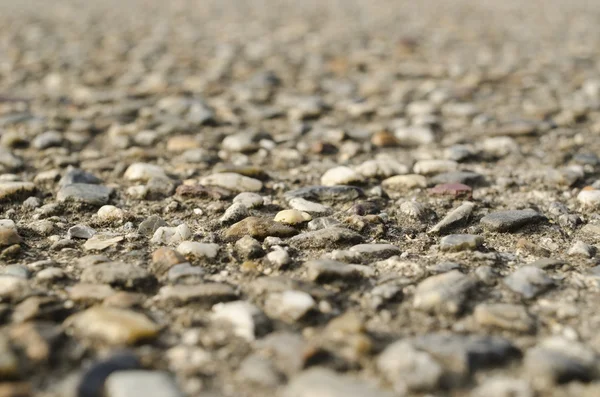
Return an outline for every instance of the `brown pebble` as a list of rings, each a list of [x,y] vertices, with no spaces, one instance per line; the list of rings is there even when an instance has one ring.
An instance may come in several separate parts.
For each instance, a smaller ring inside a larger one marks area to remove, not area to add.
[[[96,306],[73,315],[65,320],[65,325],[73,329],[75,333],[81,337],[86,338],[103,341],[110,344],[117,345],[130,345],[142,340],[147,340],[156,337],[160,328],[143,314],[128,310],[116,308]]]
[[[176,251],[170,248],[166,247],[161,247],[155,251],[152,255],[152,261],[150,269],[155,275],[160,276],[164,275],[170,268],[178,264],[186,262],[186,259],[180,254]]]
[[[312,153],[319,154],[333,154],[337,152],[337,148],[335,145],[325,142],[319,141],[312,144],[310,149]]]
[[[17,231],[11,228],[0,228],[0,247],[7,247],[16,244],[20,244],[22,240]]]
[[[371,142],[374,146],[381,147],[393,147],[399,145],[399,140],[391,133],[387,131],[379,131],[374,134],[371,138]]]
[[[146,299],[146,295],[139,293],[134,293],[123,291],[119,291],[109,296],[103,301],[103,305],[113,307],[126,309],[131,308],[142,305]]]
[[[0,397],[28,397],[32,396],[31,389],[28,383],[22,382],[2,382],[0,385]]]
[[[292,227],[281,224],[270,219],[255,217],[248,217],[233,225],[226,231],[225,236],[228,240],[233,241],[237,240],[247,235],[257,239],[261,240],[269,236],[282,237],[289,237],[297,234],[299,232]]]

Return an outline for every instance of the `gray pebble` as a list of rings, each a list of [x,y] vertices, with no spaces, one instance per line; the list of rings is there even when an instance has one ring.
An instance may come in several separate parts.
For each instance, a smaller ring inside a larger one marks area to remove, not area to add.
[[[133,395],[142,395],[146,397],[184,397],[184,394],[180,391],[172,377],[168,374],[160,371],[138,370],[127,370],[112,373],[106,380],[105,393],[106,397],[129,397]]]
[[[246,259],[253,259],[261,257],[264,255],[264,252],[260,243],[260,242],[250,236],[245,236],[238,240],[235,244],[235,251],[241,258]]]
[[[27,279],[31,276],[31,272],[25,266],[13,264],[11,264],[3,267],[0,271],[0,275],[5,276],[10,276],[19,278],[23,279]]]
[[[257,208],[263,206],[264,202],[263,197],[256,193],[248,192],[242,192],[233,198],[233,203],[238,203],[242,205],[247,208]]]
[[[598,356],[592,349],[578,342],[564,339],[560,337],[552,337],[543,341],[538,345],[527,350],[524,359],[524,366],[527,374],[536,385],[549,387],[557,383],[563,383],[576,380],[587,382],[598,377],[598,367],[599,363]]]
[[[480,222],[485,229],[497,232],[510,232],[529,224],[534,224],[545,218],[533,209],[527,209],[525,210],[520,210],[500,211],[491,213],[482,218]]]
[[[393,397],[392,393],[378,389],[374,386],[350,377],[346,375],[339,375],[329,369],[316,367],[308,370],[292,378],[284,390],[282,396],[287,397],[363,397],[367,396],[372,397]]]
[[[156,215],[151,215],[139,224],[138,232],[143,235],[148,236],[153,235],[159,227],[167,226],[167,224],[160,216]]]
[[[177,264],[173,266],[169,269],[167,273],[167,277],[170,283],[175,284],[198,284],[202,282],[205,271],[201,267],[197,266],[192,266],[190,263],[186,262],[185,263]]]
[[[31,143],[33,147],[40,150],[55,146],[59,146],[63,143],[63,138],[61,134],[57,131],[47,131],[35,137]]]
[[[414,303],[415,308],[430,312],[441,312],[453,314],[457,314],[462,308],[466,300],[471,289],[475,287],[476,281],[472,278],[463,274],[456,270],[429,277],[420,283],[415,290]]]
[[[107,204],[114,189],[104,186],[91,184],[75,183],[75,184],[64,185],[57,193],[57,200],[60,202],[71,202],[87,204],[97,206],[99,206]]]
[[[539,268],[531,266],[523,266],[508,276],[504,278],[504,284],[510,288],[511,290],[524,296],[525,298],[530,299],[540,294],[550,288],[554,283],[552,279],[547,275],[545,271]]]
[[[239,203],[234,203],[230,206],[229,206],[225,212],[218,221],[224,224],[229,224],[237,222],[251,215],[250,213],[245,205],[238,202]]]
[[[81,169],[75,168],[70,167],[62,177],[59,181],[59,186],[64,186],[74,184],[98,184],[102,183],[102,180],[91,173],[88,172]]]
[[[67,234],[70,239],[74,238],[89,239],[93,237],[96,233],[96,230],[86,225],[81,224],[75,225],[68,229],[68,233]]]

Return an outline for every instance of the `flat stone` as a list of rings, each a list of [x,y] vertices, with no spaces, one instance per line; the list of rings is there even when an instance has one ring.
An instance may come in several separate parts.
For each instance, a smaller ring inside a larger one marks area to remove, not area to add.
[[[338,227],[329,227],[327,228],[306,232],[293,237],[289,240],[290,244],[300,248],[321,248],[338,246],[344,244],[354,244],[363,242],[363,237],[359,234],[349,229]]]
[[[471,197],[473,189],[469,186],[461,183],[445,183],[436,185],[429,190],[430,194],[437,195],[447,195],[455,197]]]
[[[535,397],[536,393],[535,392],[527,380],[510,377],[500,376],[496,376],[486,380],[472,392],[471,397]]]
[[[183,152],[187,150],[201,148],[201,142],[195,136],[191,135],[177,135],[171,137],[167,140],[166,149],[171,152]]]
[[[96,303],[102,301],[115,293],[116,291],[108,285],[102,284],[97,284],[79,283],[67,288],[69,298],[75,302],[90,303]]]
[[[382,186],[385,190],[392,191],[400,191],[408,189],[421,188],[425,188],[427,185],[427,180],[425,176],[414,174],[408,174],[406,175],[399,175],[393,176],[382,181]]]
[[[280,223],[270,219],[255,217],[248,217],[233,225],[226,231],[225,236],[229,241],[237,240],[244,236],[248,235],[254,238],[261,240],[269,236],[282,237],[288,237],[298,234],[297,230],[289,226],[284,225]]]
[[[415,308],[429,312],[439,312],[453,314],[459,313],[467,299],[468,293],[476,286],[476,281],[472,278],[459,272],[457,269],[451,271],[429,277],[417,285],[413,303]]]
[[[344,166],[340,166],[330,169],[325,172],[321,178],[321,183],[326,186],[330,186],[345,185],[356,183],[360,183],[365,179],[362,175],[356,171],[348,167]]]
[[[189,285],[165,286],[160,289],[157,296],[158,300],[164,303],[171,304],[178,306],[185,305],[189,303],[196,303],[210,305],[218,302],[229,301],[237,298],[237,294],[233,288],[227,284],[213,283],[203,283],[205,284]]]
[[[436,175],[430,178],[429,182],[433,185],[441,184],[458,183],[470,186],[475,186],[483,183],[485,179],[484,176],[478,173],[467,171],[452,171],[450,172],[444,172]]]
[[[400,248],[391,244],[376,244],[359,244],[351,247],[349,250],[350,251],[357,254],[362,258],[360,263],[368,262],[378,260],[386,259],[392,256],[401,254]]]
[[[446,252],[455,252],[471,250],[470,251],[476,250],[483,244],[484,240],[482,236],[466,234],[454,234],[443,237],[440,242],[440,250]]]
[[[316,367],[309,369],[294,377],[283,390],[282,397],[363,397],[367,396],[372,397],[393,397],[392,393],[379,389],[374,385],[358,380],[346,375],[340,375],[329,369]]]
[[[107,204],[114,189],[102,185],[75,183],[76,184],[63,185],[57,193],[57,202],[70,202],[86,204],[97,206],[101,206]]]
[[[24,199],[28,197],[35,192],[36,188],[34,184],[30,182],[12,182],[0,182],[0,202],[5,201],[12,201]]]
[[[307,270],[307,275],[310,280],[320,282],[326,282],[349,279],[356,279],[361,277],[361,274],[354,266],[333,260],[327,259],[316,259],[304,263],[304,266]]]
[[[228,172],[218,173],[207,176],[200,179],[200,183],[203,185],[216,186],[236,192],[257,192],[263,189],[263,184],[260,180],[241,175],[236,173]]]
[[[83,245],[84,249],[88,251],[93,250],[101,251],[116,245],[125,239],[125,236],[115,235],[103,235],[95,234],[87,240]]]
[[[302,198],[297,197],[288,200],[288,205],[295,210],[315,215],[325,215],[329,214],[333,212],[331,208],[322,204],[306,200]]]
[[[212,243],[204,243],[189,241],[184,241],[177,246],[177,252],[178,252],[186,257],[190,257],[200,259],[213,259],[217,257],[220,248],[218,244]]]
[[[475,204],[470,202],[464,202],[458,207],[450,211],[444,218],[427,232],[432,234],[441,233],[453,228],[466,224],[471,216],[474,208],[475,208]]]
[[[520,228],[523,226],[539,222],[545,218],[533,209],[526,209],[524,210],[518,210],[500,211],[491,213],[482,218],[480,222],[483,227],[489,231],[502,232],[509,232]]]
[[[185,397],[185,395],[180,391],[171,375],[165,372],[160,371],[140,370],[127,370],[113,373],[106,379],[105,394],[106,397],[130,397],[134,395],[149,397]]]
[[[192,266],[189,262],[184,262],[173,266],[168,270],[167,274],[167,278],[170,284],[199,284],[203,281],[205,273],[203,268],[196,266]]]
[[[434,159],[430,160],[423,160],[419,161],[415,164],[413,168],[415,173],[425,175],[430,175],[453,171],[455,171],[458,167],[458,163],[452,160],[445,160]]]
[[[154,339],[158,334],[160,328],[144,315],[133,311],[113,308],[103,307],[98,306],[86,310],[73,315],[65,320],[65,325],[73,329],[75,333],[84,338],[94,339],[98,339],[110,344],[119,345],[130,345],[142,340]]]
[[[163,168],[157,165],[150,164],[146,163],[135,163],[130,165],[127,169],[124,174],[124,179],[132,181],[146,182],[153,178],[168,178]]]
[[[81,282],[95,284],[106,284],[128,289],[135,289],[153,285],[156,281],[152,275],[146,270],[138,266],[121,262],[108,262],[86,267],[83,271],[80,278]]]
[[[532,332],[535,328],[535,322],[524,307],[520,305],[500,303],[495,304],[480,304],[476,306],[473,315],[476,322],[483,327],[491,327],[515,331],[522,332]]]
[[[249,341],[253,341],[256,338],[263,335],[270,330],[270,323],[268,319],[258,307],[251,303],[244,301],[232,301],[234,302],[219,303],[213,306],[213,310],[212,321],[224,321],[232,325],[233,331],[236,335]]]
[[[554,285],[553,279],[547,275],[545,271],[539,268],[531,266],[522,266],[510,275],[504,278],[504,284],[513,291],[528,299],[534,298]]]
[[[365,195],[363,190],[354,186],[327,186],[318,185],[314,186],[307,186],[291,191],[286,192],[285,195],[288,201],[294,198],[300,198],[311,201],[324,202],[345,202],[352,201]]]
[[[378,369],[393,386],[395,391],[403,395],[412,392],[422,392],[433,391],[440,385],[444,371],[442,367],[431,355],[426,352],[415,349],[409,342],[401,340],[388,346],[379,356],[376,361]]]
[[[567,262],[561,259],[547,258],[543,258],[528,264],[528,266],[531,266],[536,267],[541,269],[554,268],[565,265]]]

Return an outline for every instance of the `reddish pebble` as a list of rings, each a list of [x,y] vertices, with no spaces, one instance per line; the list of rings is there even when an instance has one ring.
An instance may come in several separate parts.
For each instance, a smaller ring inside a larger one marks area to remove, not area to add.
[[[429,190],[431,194],[447,195],[460,196],[471,196],[472,192],[472,188],[467,185],[459,183],[447,183],[443,184],[439,184]]]

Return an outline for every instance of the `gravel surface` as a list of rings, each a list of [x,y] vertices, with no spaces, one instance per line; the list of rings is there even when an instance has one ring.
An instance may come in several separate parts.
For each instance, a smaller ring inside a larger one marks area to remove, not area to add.
[[[365,397],[420,396],[523,397],[600,396],[600,255],[600,57],[600,3],[591,1],[363,0],[175,0],[65,1],[0,0],[0,397],[184,397]]]

